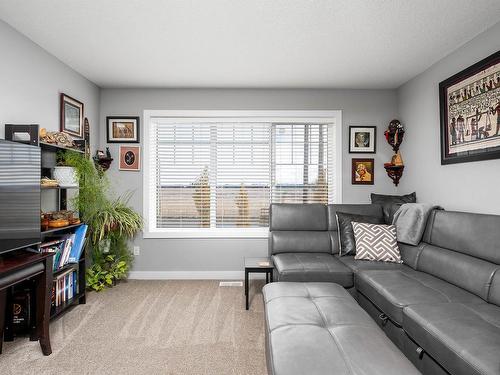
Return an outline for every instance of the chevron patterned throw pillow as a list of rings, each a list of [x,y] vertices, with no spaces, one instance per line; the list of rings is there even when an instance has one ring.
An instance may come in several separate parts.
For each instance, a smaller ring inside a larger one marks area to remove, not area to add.
[[[375,261],[381,261],[402,263],[397,241],[396,232],[396,227],[393,225],[382,225],[352,222],[353,229],[356,243],[356,252],[355,259],[359,259]]]

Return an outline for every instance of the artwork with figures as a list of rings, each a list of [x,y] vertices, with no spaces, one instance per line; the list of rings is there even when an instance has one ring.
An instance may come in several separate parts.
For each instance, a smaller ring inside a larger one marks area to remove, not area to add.
[[[115,117],[107,116],[107,143],[139,143],[139,117],[128,117],[124,116],[120,117]]]
[[[374,185],[374,159],[352,159],[352,185]]]
[[[500,52],[488,58],[447,80],[440,84],[441,101],[442,164],[500,158]]]

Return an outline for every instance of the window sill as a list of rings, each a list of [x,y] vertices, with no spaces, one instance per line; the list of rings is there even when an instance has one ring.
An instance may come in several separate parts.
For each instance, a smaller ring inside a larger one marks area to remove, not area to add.
[[[195,228],[191,229],[160,229],[152,231],[144,231],[143,236],[144,238],[171,239],[194,239],[217,238],[221,239],[228,238],[250,238],[263,239],[268,237],[269,228],[259,228],[241,229],[237,228],[233,229],[202,229]]]

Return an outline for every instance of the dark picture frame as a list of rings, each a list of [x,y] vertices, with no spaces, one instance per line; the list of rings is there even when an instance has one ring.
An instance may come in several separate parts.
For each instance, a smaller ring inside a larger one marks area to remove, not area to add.
[[[352,158],[352,185],[374,185],[375,175],[375,159],[371,158]],[[365,167],[361,167],[362,164]],[[364,173],[362,172],[364,168]]]
[[[440,124],[441,150],[441,165],[470,162],[500,158],[500,50],[484,59],[439,83]]]
[[[376,148],[377,126],[349,126],[349,153],[355,153],[376,154]]]
[[[106,116],[106,129],[107,143],[140,143],[140,118],[137,116]]]
[[[39,142],[39,124],[30,124],[26,125],[20,124],[5,124],[5,140],[13,141],[31,145],[38,146]]]
[[[62,93],[60,95],[60,131],[75,137],[83,138],[84,105],[83,103],[73,98],[66,94]]]

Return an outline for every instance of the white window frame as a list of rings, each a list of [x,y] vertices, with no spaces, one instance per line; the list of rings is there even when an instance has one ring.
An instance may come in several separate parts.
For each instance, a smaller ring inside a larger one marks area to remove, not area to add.
[[[157,118],[162,118],[162,123],[169,119],[173,122],[178,123],[183,121],[188,122],[198,119],[204,122],[274,122],[327,124],[333,127],[334,131],[329,133],[328,145],[335,145],[335,150],[329,157],[329,165],[334,166],[330,169],[335,171],[333,179],[328,183],[333,184],[333,203],[342,203],[342,121],[342,111],[338,110],[321,111],[313,110],[295,111],[291,110],[275,111],[219,110],[144,110],[143,117],[143,184],[143,215],[145,223],[143,234],[143,238],[267,238],[269,228],[156,228],[156,209],[149,209],[156,207],[156,203],[152,196],[151,187],[150,153],[151,141],[151,121]]]

